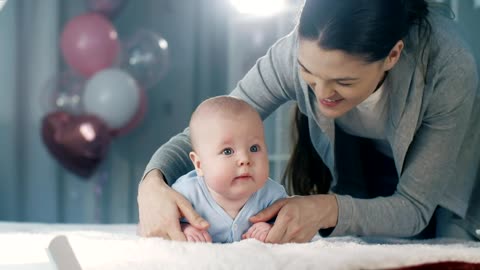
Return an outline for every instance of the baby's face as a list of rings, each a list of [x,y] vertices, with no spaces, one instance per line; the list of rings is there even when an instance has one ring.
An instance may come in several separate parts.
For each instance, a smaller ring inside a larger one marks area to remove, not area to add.
[[[206,183],[212,192],[229,200],[235,200],[247,198],[263,186],[268,178],[269,166],[267,148],[264,139],[264,133],[263,124],[260,118],[255,114],[251,112],[247,112],[228,118],[217,116],[210,117],[204,120],[196,134],[196,153],[200,161],[200,167]]]

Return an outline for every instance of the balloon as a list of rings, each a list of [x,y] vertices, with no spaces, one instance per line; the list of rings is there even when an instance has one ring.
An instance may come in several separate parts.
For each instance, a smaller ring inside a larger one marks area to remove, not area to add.
[[[110,67],[116,62],[120,50],[120,46],[115,28],[112,25],[105,17],[96,13],[89,13],[77,16],[68,22],[63,31],[61,37],[61,51],[68,65],[73,69],[84,76],[88,77],[101,70]]]
[[[127,39],[124,46],[125,48],[122,52],[122,60],[121,67],[131,74],[137,81],[140,84],[147,89],[153,86],[161,80],[166,75],[168,64],[168,43],[164,38],[157,34],[148,30],[139,30],[131,37]]]
[[[138,126],[142,121],[147,111],[147,98],[145,90],[143,88],[139,88],[139,96],[140,96],[138,109],[132,119],[124,126],[120,128],[116,129],[112,129],[110,133],[111,133],[112,137],[115,137],[124,135],[130,132]]]
[[[127,73],[118,69],[105,69],[94,75],[86,84],[83,96],[83,100],[84,108],[87,113],[95,115],[103,119],[111,129],[116,129],[126,125],[133,117],[137,111],[140,99],[139,89],[135,80]]]
[[[111,139],[107,125],[100,119],[95,116],[89,115],[74,116],[60,111],[51,113],[45,116],[42,121],[42,139],[52,156],[65,168],[77,175],[85,178],[90,177],[106,155]]]
[[[70,71],[65,71],[51,77],[46,83],[42,92],[42,106],[45,112],[60,111],[64,111],[73,114],[81,114],[83,109],[81,103],[81,99],[85,84],[85,79],[78,75]]]
[[[126,2],[125,0],[87,0],[86,3],[89,10],[95,12],[101,13],[101,14],[106,16],[112,18],[122,9]]]

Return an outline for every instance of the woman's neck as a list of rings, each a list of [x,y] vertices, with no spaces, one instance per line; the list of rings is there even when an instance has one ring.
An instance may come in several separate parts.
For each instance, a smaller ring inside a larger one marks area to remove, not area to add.
[[[377,85],[373,93],[374,93],[381,87],[385,80],[389,72],[390,71],[385,71],[381,79]]]

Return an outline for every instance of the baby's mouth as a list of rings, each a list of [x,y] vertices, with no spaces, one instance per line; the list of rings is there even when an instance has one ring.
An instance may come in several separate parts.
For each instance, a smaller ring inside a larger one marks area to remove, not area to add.
[[[234,180],[247,180],[252,178],[250,174],[246,173],[244,174],[242,174],[234,178]]]

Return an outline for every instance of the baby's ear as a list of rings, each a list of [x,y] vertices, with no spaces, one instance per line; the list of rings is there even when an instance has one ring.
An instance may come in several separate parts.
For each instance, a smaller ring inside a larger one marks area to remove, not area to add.
[[[198,176],[203,176],[203,172],[201,166],[201,161],[199,157],[196,153],[192,151],[192,152],[189,153],[189,156],[194,166]]]

